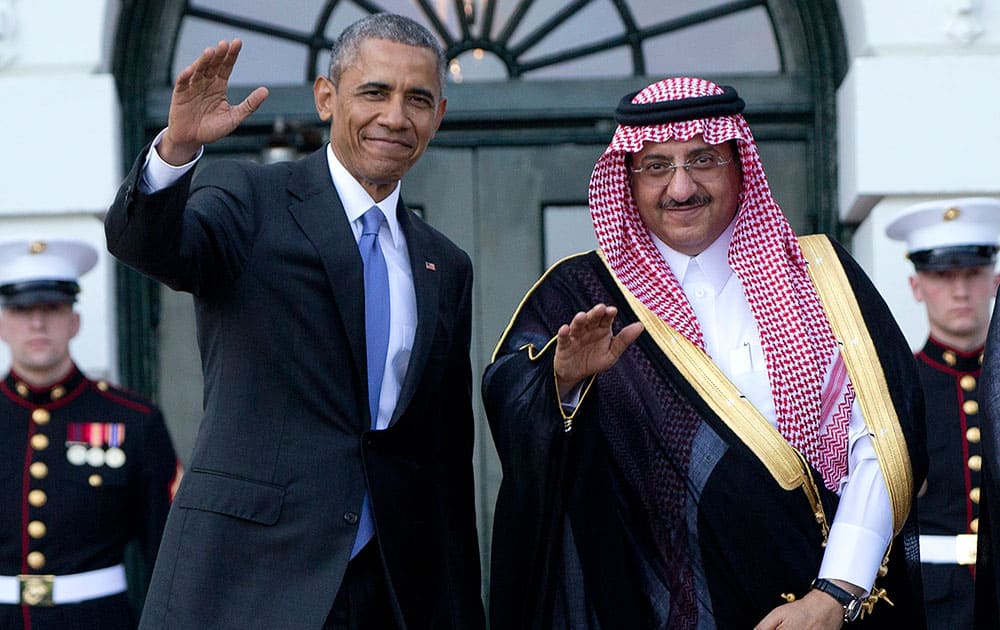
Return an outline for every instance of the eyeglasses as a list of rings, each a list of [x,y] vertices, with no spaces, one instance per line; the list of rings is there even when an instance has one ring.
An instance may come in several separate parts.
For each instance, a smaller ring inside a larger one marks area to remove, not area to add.
[[[703,183],[715,180],[722,174],[720,168],[735,162],[735,155],[727,160],[711,155],[699,155],[689,162],[678,164],[672,164],[668,162],[652,162],[641,168],[631,168],[631,173],[638,175],[639,182],[653,186],[664,186],[668,185],[677,169],[684,169],[695,182]]]

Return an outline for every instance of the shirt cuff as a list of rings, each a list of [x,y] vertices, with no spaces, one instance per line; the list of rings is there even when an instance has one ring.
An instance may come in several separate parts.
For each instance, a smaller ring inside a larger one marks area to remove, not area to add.
[[[564,410],[571,412],[576,409],[579,405],[585,381],[581,381],[569,391],[565,397],[561,400],[561,404]]]
[[[194,158],[184,165],[176,166],[166,163],[160,156],[157,149],[167,129],[163,129],[155,137],[146,158],[139,181],[139,190],[145,194],[151,194],[167,188],[175,183],[189,171],[203,155],[204,147],[200,147]]]
[[[818,575],[819,578],[843,580],[860,587],[870,592],[882,562],[886,547],[885,538],[876,532],[850,524],[834,522],[829,532],[828,541]]]

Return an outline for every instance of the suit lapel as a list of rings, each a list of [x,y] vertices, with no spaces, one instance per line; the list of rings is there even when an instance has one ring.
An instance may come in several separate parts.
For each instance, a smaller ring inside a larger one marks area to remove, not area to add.
[[[401,199],[396,211],[401,227],[406,237],[415,290],[417,310],[417,325],[413,344],[405,376],[391,422],[394,423],[408,406],[418,386],[430,353],[438,319],[437,314],[440,277],[442,271],[438,271],[439,262],[436,258],[432,240],[430,235],[421,223],[412,219]]]
[[[363,383],[367,380],[363,302],[363,268],[356,241],[332,181],[324,147],[294,165],[288,188],[293,198],[288,209],[308,240],[313,244],[323,264],[352,356],[358,379]]]
[[[297,163],[288,187],[292,200],[288,209],[307,238],[313,245],[322,261],[349,345],[357,378],[364,384],[367,378],[363,302],[363,269],[355,238],[331,179],[324,147]],[[391,422],[395,422],[410,403],[417,389],[430,353],[438,318],[437,314],[440,274],[431,235],[419,221],[414,221],[400,199],[397,209],[397,216],[406,238],[414,284],[417,312],[417,327],[407,369]]]

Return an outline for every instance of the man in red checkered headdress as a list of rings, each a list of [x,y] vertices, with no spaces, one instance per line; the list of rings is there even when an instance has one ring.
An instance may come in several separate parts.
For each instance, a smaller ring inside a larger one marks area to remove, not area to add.
[[[772,197],[737,91],[695,78],[671,78],[624,98],[615,113],[619,126],[590,179],[590,208],[600,249],[558,262],[529,292],[504,333],[484,377],[483,395],[504,472],[494,524],[491,612],[494,628],[702,628],[838,628],[845,622],[878,627],[923,628],[911,501],[926,468],[922,429],[923,404],[912,355],[891,314],[862,270],[840,246],[819,235],[798,240]]]

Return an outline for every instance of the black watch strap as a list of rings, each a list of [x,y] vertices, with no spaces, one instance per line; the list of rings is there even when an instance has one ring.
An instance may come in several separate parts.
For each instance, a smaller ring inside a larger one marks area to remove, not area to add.
[[[855,621],[859,618],[861,610],[862,599],[854,595],[850,592],[828,580],[821,578],[817,578],[812,581],[811,588],[818,590],[827,594],[834,598],[837,602],[841,604],[844,610],[844,622],[849,623]]]

